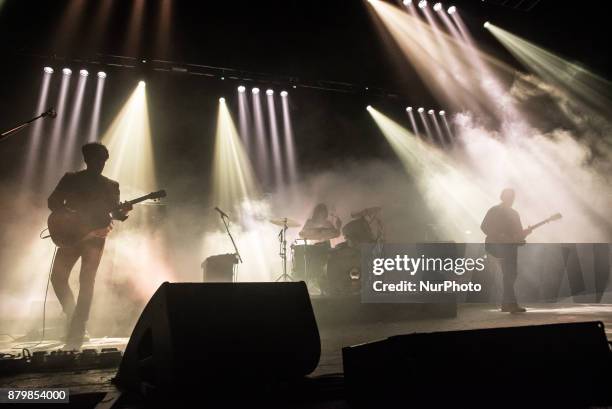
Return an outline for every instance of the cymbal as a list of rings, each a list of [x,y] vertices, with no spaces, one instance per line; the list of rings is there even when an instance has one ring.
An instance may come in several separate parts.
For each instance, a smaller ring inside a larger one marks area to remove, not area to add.
[[[339,237],[340,233],[337,229],[333,228],[325,227],[320,227],[318,228],[310,228],[302,230],[299,234],[301,238],[309,240],[329,240],[334,238]]]
[[[362,217],[375,214],[381,211],[382,207],[378,206],[374,206],[357,211],[351,212],[351,217],[356,218]]]
[[[269,222],[278,226],[284,227],[285,225],[290,228],[300,227],[301,225],[302,224],[296,221],[285,217],[286,218],[282,218],[270,219]]]

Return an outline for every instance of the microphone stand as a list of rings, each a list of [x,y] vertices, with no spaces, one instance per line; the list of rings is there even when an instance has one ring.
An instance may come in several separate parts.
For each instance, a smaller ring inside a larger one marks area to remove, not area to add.
[[[21,130],[25,128],[31,123],[41,118],[45,117],[49,115],[49,111],[47,111],[27,121],[22,123],[19,125],[0,134],[0,142],[7,138],[11,135],[20,131]]]
[[[233,237],[229,229],[229,226],[227,218],[225,215],[220,213],[220,217],[225,227],[227,233],[230,239],[235,250],[235,254],[237,258],[240,263],[243,263],[243,261]],[[234,283],[236,280],[235,273],[233,279]]]

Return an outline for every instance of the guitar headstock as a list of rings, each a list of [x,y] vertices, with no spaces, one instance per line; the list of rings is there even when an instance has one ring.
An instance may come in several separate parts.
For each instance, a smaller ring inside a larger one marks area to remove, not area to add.
[[[551,216],[550,216],[548,220],[550,221],[554,221],[559,220],[562,218],[562,214],[560,213],[556,213]]]
[[[151,200],[155,200],[166,197],[167,195],[166,191],[162,189],[158,191],[150,193],[147,196],[146,194],[146,199]]]

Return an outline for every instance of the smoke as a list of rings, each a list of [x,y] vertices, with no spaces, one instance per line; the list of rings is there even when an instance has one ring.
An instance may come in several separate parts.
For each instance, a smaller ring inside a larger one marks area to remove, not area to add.
[[[478,123],[471,113],[463,112],[453,117],[459,144],[465,149],[455,152],[455,161],[468,168],[463,171],[471,172],[476,182],[487,191],[496,194],[506,186],[514,187],[518,194],[516,207],[522,215],[525,224],[531,224],[543,219],[553,212],[561,212],[564,216],[563,221],[536,231],[530,240],[542,242],[609,242],[612,233],[611,223],[612,185],[609,177],[611,153],[605,138],[609,138],[610,123],[597,114],[572,100],[563,91],[532,76],[520,74],[508,92],[518,116],[503,116],[498,129],[489,129]]]
[[[373,160],[360,162],[345,162],[336,167],[306,176],[300,183],[286,187],[259,200],[242,202],[228,212],[235,222],[230,227],[244,262],[238,269],[238,280],[243,281],[270,281],[282,274],[279,237],[281,227],[273,224],[271,220],[287,217],[299,223],[300,227],[292,228],[287,231],[288,252],[291,257],[291,245],[304,243],[296,241],[301,227],[311,215],[314,207],[319,203],[326,203],[330,214],[341,219],[344,224],[352,220],[350,214],[368,207],[382,207],[381,217],[386,226],[385,235],[387,240],[399,242],[413,241],[420,237],[427,223],[427,212],[411,178],[398,164]],[[206,257],[218,254],[234,253],[231,241],[219,223],[203,233],[201,253]],[[337,244],[343,241],[343,237],[338,237],[331,242]],[[419,213],[417,218],[405,216]],[[291,268],[291,258],[287,265]]]
[[[43,306],[46,297],[46,322],[47,334],[62,334],[66,324],[58,301],[51,285],[45,295],[52,259],[55,247],[50,239],[38,238],[46,227],[46,219],[49,213],[42,198],[29,193],[15,194],[21,188],[15,184],[4,184],[0,191],[0,197],[14,199],[5,201],[4,215],[2,219],[0,272],[0,333],[23,334],[42,330]],[[101,330],[106,335],[120,335],[127,336],[144,305],[163,281],[176,281],[171,263],[172,259],[166,240],[163,224],[155,220],[162,206],[139,205],[126,223],[117,224],[106,244],[105,251],[98,271],[89,327],[93,334]],[[69,283],[76,297],[78,289],[80,261],[72,269]]]

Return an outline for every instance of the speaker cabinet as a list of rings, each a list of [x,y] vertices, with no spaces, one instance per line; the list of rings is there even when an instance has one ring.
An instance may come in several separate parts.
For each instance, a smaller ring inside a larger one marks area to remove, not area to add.
[[[363,407],[436,407],[448,405],[454,407],[528,407],[540,405],[544,407],[559,407],[610,404],[611,378],[612,369],[609,345],[601,321],[559,324],[402,335],[371,343],[343,348],[343,363],[349,399],[353,404]]]
[[[115,382],[121,389],[140,392],[148,390],[197,390],[207,395],[245,385],[254,388],[264,384],[301,378],[316,369],[320,356],[320,337],[305,282],[281,283],[166,283],[159,287],[144,309],[128,342]]]

